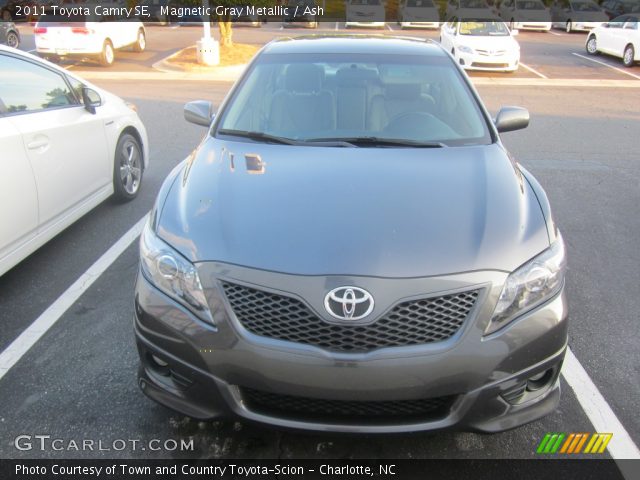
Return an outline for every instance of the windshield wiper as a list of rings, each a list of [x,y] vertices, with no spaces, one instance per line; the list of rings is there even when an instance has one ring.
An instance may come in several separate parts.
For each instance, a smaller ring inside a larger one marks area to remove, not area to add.
[[[343,142],[358,146],[364,145],[369,146],[378,146],[382,147],[389,146],[412,147],[417,148],[439,148],[446,147],[446,145],[440,142],[424,142],[405,139],[386,138],[373,136],[363,136],[359,137],[347,137],[325,138],[315,138],[305,140],[308,142],[320,142],[324,141],[329,142]]]
[[[239,137],[248,138],[252,140],[291,145],[301,145],[306,142],[300,142],[296,140],[267,134],[263,132],[228,129],[221,129],[217,131],[218,134],[235,136]]]

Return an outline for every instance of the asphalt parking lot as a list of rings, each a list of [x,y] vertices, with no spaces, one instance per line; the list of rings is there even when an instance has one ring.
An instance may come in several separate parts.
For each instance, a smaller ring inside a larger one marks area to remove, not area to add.
[[[165,175],[197,145],[205,130],[181,120],[183,103],[200,97],[219,105],[232,83],[154,78],[143,82],[135,76],[153,70],[154,63],[200,38],[199,27],[153,27],[148,28],[148,49],[142,56],[122,51],[110,72],[123,75],[100,78],[104,70],[87,62],[66,62],[65,67],[90,78],[92,82],[136,104],[150,136],[151,160],[139,198],[123,206],[107,201],[0,278],[0,351],[6,351],[38,318],[53,319],[50,327],[19,361],[0,362],[0,458],[164,457],[291,458],[532,458],[545,432],[615,432],[610,446],[637,458],[640,435],[640,351],[638,347],[640,256],[636,238],[640,238],[640,186],[638,140],[640,129],[640,65],[625,70],[618,59],[606,57],[587,58],[583,48],[585,34],[523,32],[519,37],[524,65],[516,74],[471,74],[484,101],[493,114],[503,105],[518,105],[530,109],[532,120],[529,129],[503,135],[503,140],[514,156],[537,177],[548,193],[569,252],[568,295],[571,311],[569,347],[614,416],[603,409],[599,425],[594,425],[592,386],[575,390],[562,378],[563,397],[558,411],[542,420],[502,434],[487,435],[459,432],[389,436],[338,436],[278,431],[235,421],[197,422],[156,405],[141,394],[136,383],[137,359],[132,328],[132,296],[137,264],[136,230],[115,249],[111,248],[147,214]],[[17,450],[13,438],[26,434],[63,438],[103,440],[108,446],[116,439],[139,439],[143,445],[151,439],[194,439],[192,451],[136,449],[93,451]],[[237,27],[236,42],[262,44],[277,36],[306,34],[305,30],[268,25],[259,29]],[[395,24],[378,33],[438,38],[437,31],[398,31]],[[21,26],[26,51],[34,48],[28,26]],[[343,24],[325,25],[314,33],[344,31]],[[104,267],[85,272],[107,252]],[[626,439],[612,419],[616,418],[630,438]]]

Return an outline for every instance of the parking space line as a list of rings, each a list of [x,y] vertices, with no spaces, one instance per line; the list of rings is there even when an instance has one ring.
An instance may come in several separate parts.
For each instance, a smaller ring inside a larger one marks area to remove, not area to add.
[[[573,55],[599,64],[610,68],[619,72],[623,74],[625,74],[637,79],[640,80],[640,76],[634,74],[622,69],[606,63],[574,52],[572,52]]]
[[[548,79],[549,78],[545,75],[539,72],[533,68],[521,62],[520,61],[520,66],[521,66],[540,77],[546,79]]]
[[[548,33],[549,33],[556,36],[564,36],[566,35],[556,32],[555,32],[551,30],[549,30]]]
[[[147,219],[148,213],[132,227],[115,243],[59,297],[0,354],[0,379],[19,361],[80,297],[106,270],[139,236]]]
[[[640,459],[640,451],[633,441],[629,434],[621,423],[570,348],[568,347],[562,369],[562,374],[569,385],[573,390],[580,405],[592,424],[596,432],[613,433],[613,437],[607,447],[612,459]]]
[[[386,29],[387,27],[390,31],[394,31],[394,30],[390,25],[389,23],[385,23]]]
[[[335,31],[339,30],[339,22],[335,22],[335,26],[334,29]]]

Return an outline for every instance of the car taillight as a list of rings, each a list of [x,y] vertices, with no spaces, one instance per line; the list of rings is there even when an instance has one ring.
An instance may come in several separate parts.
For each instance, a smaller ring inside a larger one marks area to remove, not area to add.
[[[72,30],[72,33],[81,34],[88,34],[93,33],[92,30],[86,27],[74,27],[70,30]]]
[[[45,27],[35,27],[33,31],[35,35],[36,34],[43,34],[47,33],[47,28]]]

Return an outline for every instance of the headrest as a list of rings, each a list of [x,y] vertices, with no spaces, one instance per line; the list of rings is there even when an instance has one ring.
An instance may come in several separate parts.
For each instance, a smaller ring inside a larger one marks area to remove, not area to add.
[[[416,100],[420,98],[421,94],[421,84],[391,84],[386,86],[385,92],[385,96],[387,99],[398,100]]]
[[[286,88],[289,92],[301,93],[312,93],[320,91],[324,77],[324,70],[322,67],[312,64],[290,64],[287,69],[285,82]]]
[[[377,82],[379,78],[377,73],[375,70],[360,68],[354,66],[342,68],[336,72],[336,78],[338,85],[345,86],[364,86],[366,83]]]

